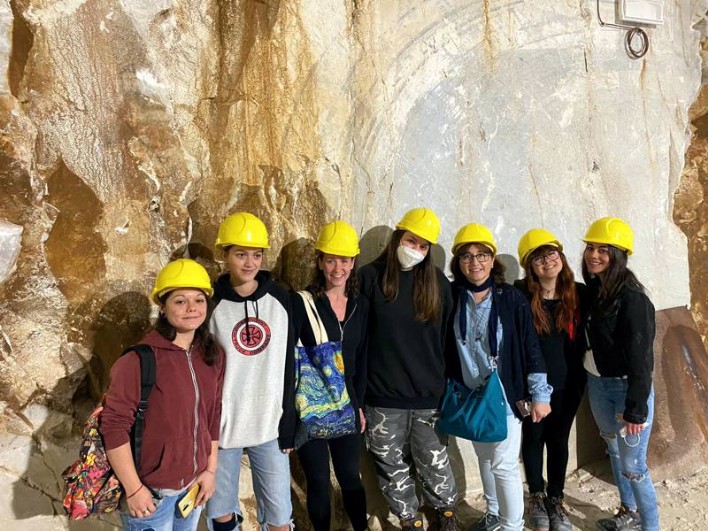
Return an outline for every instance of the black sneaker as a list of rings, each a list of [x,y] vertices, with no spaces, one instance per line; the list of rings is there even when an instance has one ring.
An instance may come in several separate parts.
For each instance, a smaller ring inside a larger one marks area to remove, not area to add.
[[[550,522],[550,531],[572,531],[572,524],[569,518],[569,514],[563,502],[563,499],[559,497],[549,497],[546,501],[546,505]]]
[[[423,519],[421,515],[417,515],[410,518],[405,519],[401,519],[400,523],[403,531],[423,531]]]
[[[540,492],[530,494],[528,502],[527,513],[530,527],[535,531],[548,531],[549,527],[549,516],[546,504],[546,498],[545,493]]]
[[[460,531],[459,525],[453,508],[442,508],[438,509],[439,521],[439,531]]]
[[[480,519],[477,523],[472,526],[469,531],[499,531],[501,528],[499,516],[488,513],[485,513]]]
[[[618,531],[641,530],[641,519],[639,513],[636,511],[629,510],[625,505],[621,505],[614,517],[602,519],[597,521],[598,528],[604,531]]]

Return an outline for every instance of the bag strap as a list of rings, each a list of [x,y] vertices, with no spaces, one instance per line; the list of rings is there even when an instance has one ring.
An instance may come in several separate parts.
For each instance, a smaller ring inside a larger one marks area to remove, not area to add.
[[[303,299],[305,308],[311,328],[315,337],[315,341],[317,345],[325,343],[329,341],[327,332],[316,308],[314,299],[309,291],[299,291],[298,293]]]
[[[454,414],[446,416],[446,420],[450,422],[454,422],[462,416],[466,411],[464,405],[460,403],[460,407],[456,410]],[[461,392],[456,388],[461,387],[465,388],[464,384],[461,384],[455,380],[451,380],[453,387],[452,392],[454,393]],[[447,394],[444,396],[443,403],[441,407],[442,409],[447,405],[446,403],[450,398]],[[465,405],[469,399],[472,395],[471,391],[465,398]]]
[[[140,356],[141,382],[141,395],[135,415],[135,420],[131,432],[131,444],[136,470],[139,468],[141,456],[141,448],[144,428],[145,414],[147,410],[149,397],[156,381],[156,361],[154,352],[150,346],[145,344],[137,344],[126,349],[122,355],[134,351]]]

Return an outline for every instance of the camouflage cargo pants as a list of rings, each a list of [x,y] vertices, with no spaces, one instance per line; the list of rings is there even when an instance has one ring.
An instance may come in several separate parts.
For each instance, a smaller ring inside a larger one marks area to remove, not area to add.
[[[436,509],[453,507],[457,498],[457,490],[446,448],[446,436],[439,433],[436,427],[438,415],[438,410],[409,410],[382,408],[367,406],[365,409],[367,429],[366,435],[367,445],[374,460],[379,486],[393,513],[401,519],[406,519],[415,516],[421,504],[416,494],[415,475],[419,479],[425,501]]]

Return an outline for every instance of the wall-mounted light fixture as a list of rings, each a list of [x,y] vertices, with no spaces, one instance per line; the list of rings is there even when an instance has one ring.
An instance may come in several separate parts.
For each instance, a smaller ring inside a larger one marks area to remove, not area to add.
[[[602,20],[600,9],[600,0],[596,0],[598,21],[601,26],[628,30],[625,37],[625,49],[630,58],[639,59],[645,55],[649,47],[649,39],[645,31],[635,24],[654,25],[663,25],[663,0],[616,0],[616,15],[624,24],[609,23]]]
[[[628,23],[634,23],[654,25],[663,25],[663,0],[620,0],[618,7],[618,14],[621,20]]]

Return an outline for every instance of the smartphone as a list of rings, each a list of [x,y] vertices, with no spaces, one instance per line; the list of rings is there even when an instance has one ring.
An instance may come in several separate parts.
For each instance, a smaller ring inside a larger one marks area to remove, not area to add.
[[[531,413],[531,401],[529,400],[519,400],[516,402],[516,406],[522,416],[525,417],[529,416]]]
[[[627,435],[627,430],[626,425],[623,425],[620,430],[619,433],[621,437],[626,438],[628,434]],[[645,422],[641,424],[641,430],[643,430],[649,425],[648,422]]]
[[[195,507],[198,493],[200,488],[198,484],[195,483],[189,490],[185,492],[177,502],[177,506],[180,514],[182,518],[187,518],[192,511]]]

